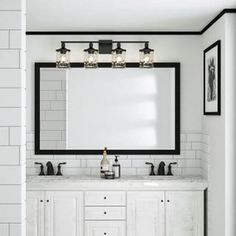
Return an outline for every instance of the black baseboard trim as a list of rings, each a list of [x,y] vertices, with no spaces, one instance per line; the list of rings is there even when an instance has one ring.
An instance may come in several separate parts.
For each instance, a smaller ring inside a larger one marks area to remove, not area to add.
[[[26,35],[201,35],[205,32],[216,22],[225,14],[230,13],[236,13],[236,8],[228,8],[230,9],[225,9],[223,10],[211,21],[201,30],[199,31],[26,31]]]

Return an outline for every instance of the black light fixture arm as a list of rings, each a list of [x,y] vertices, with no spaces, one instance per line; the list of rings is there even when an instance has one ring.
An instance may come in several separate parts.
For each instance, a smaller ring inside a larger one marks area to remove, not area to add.
[[[99,40],[95,41],[61,41],[61,43],[68,44],[77,44],[82,43],[80,44],[84,43],[86,44],[91,43],[98,43],[98,45],[101,41],[102,40]],[[111,41],[112,44],[117,43],[133,43],[131,44],[136,43],[142,43],[146,44],[144,43],[149,43],[149,41],[118,41],[108,40]]]

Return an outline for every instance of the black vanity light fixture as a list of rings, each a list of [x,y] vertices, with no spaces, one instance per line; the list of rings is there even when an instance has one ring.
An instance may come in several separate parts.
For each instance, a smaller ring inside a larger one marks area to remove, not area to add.
[[[98,41],[61,41],[61,48],[56,50],[57,54],[56,61],[56,66],[59,68],[70,68],[70,50],[65,47],[66,44],[74,43],[79,44],[83,43],[88,44],[90,48],[84,49],[84,68],[98,68],[98,54],[111,54],[112,68],[126,68],[126,50],[121,47],[121,43],[133,43],[131,44],[144,43],[144,48],[139,50],[140,58],[140,68],[152,68],[154,59],[154,50],[149,48],[149,41],[123,41],[101,40]],[[98,44],[98,49],[93,48],[93,44]],[[114,44],[116,44],[116,49],[112,49]]]

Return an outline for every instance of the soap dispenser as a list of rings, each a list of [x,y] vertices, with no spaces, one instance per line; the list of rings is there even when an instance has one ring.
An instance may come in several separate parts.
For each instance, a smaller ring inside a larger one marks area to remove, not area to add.
[[[120,165],[118,161],[118,156],[115,156],[115,160],[112,166],[112,169],[114,173],[115,177],[116,178],[120,178],[120,169],[121,171]]]

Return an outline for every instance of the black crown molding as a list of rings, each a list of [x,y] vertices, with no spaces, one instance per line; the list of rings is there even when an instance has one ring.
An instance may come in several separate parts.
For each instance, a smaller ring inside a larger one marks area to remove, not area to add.
[[[230,13],[236,13],[236,8],[228,8],[230,9],[225,9],[223,10],[211,21],[201,30],[199,31],[26,31],[26,35],[201,35],[205,32],[216,22],[225,14]]]

